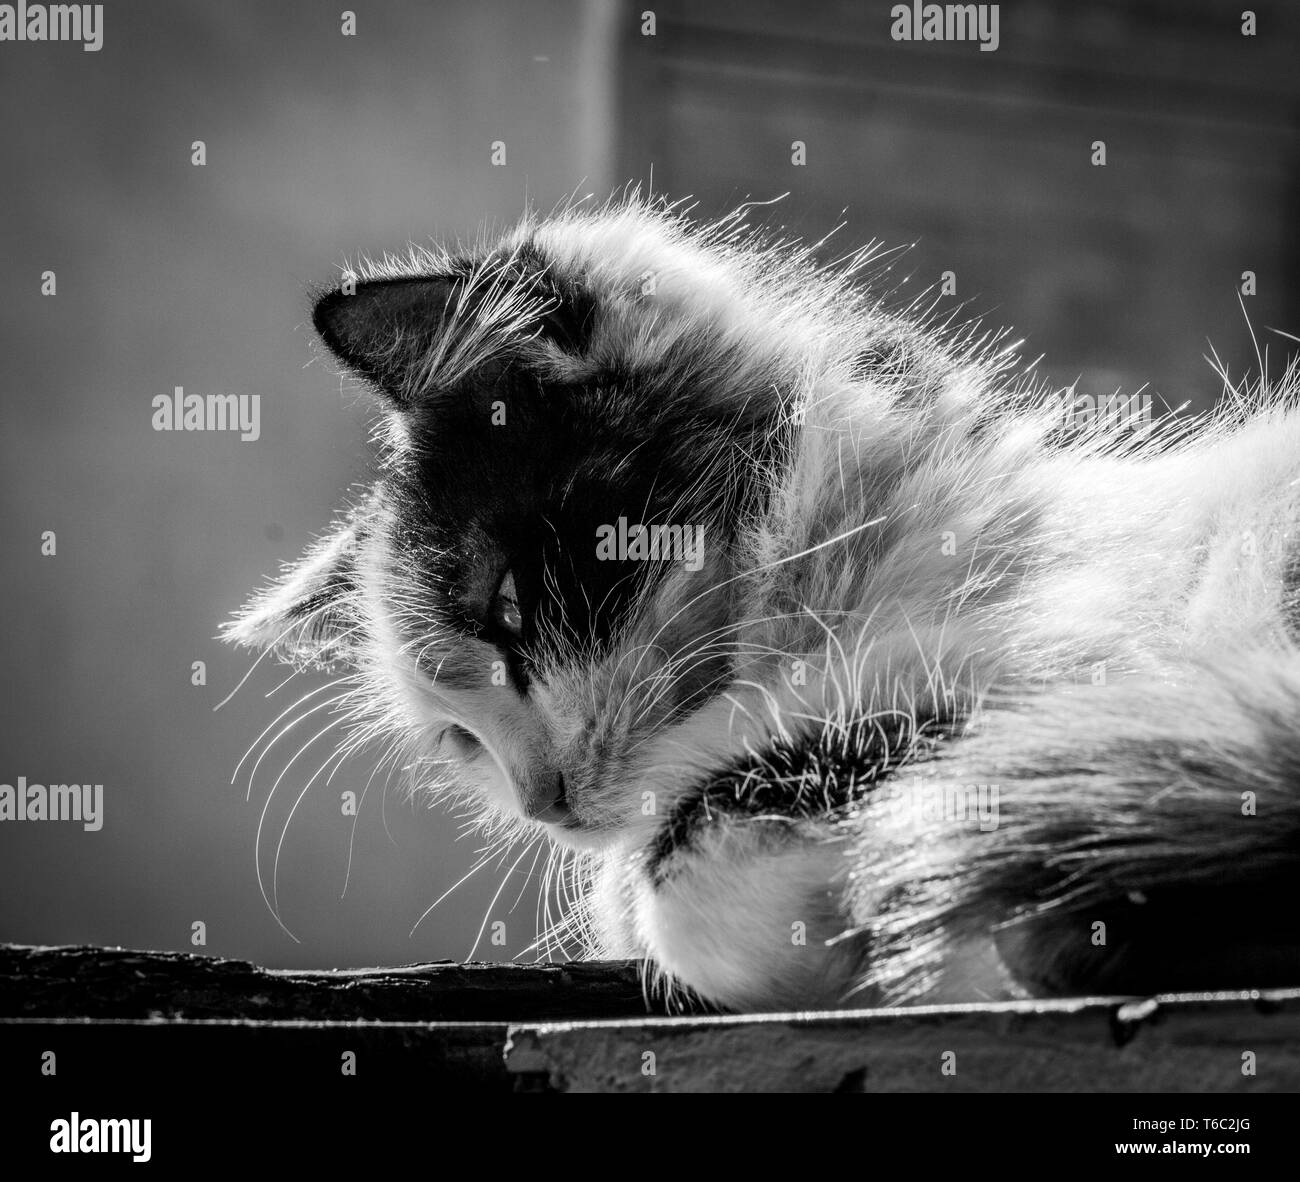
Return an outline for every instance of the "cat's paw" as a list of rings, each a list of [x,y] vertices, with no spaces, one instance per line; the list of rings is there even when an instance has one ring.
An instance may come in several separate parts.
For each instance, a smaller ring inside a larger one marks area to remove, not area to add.
[[[841,842],[789,819],[718,815],[698,819],[687,842],[658,843],[639,858],[632,898],[637,941],[667,982],[683,984],[711,1003],[737,1010],[822,1009],[852,1004],[861,953],[860,943],[836,940],[846,926],[842,904],[847,864]]]

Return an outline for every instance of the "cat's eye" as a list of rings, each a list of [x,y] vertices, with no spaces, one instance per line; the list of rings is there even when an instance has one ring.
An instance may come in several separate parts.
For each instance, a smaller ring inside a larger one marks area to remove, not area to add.
[[[519,605],[513,572],[507,570],[493,596],[488,609],[488,621],[492,626],[517,637],[522,634],[523,623],[522,612]]]

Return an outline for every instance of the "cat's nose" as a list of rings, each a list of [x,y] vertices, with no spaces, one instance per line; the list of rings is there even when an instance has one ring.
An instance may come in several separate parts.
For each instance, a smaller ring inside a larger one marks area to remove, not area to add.
[[[517,782],[517,791],[522,810],[529,819],[547,823],[562,823],[571,813],[567,802],[564,778],[560,771],[551,769],[539,769],[526,772]]]

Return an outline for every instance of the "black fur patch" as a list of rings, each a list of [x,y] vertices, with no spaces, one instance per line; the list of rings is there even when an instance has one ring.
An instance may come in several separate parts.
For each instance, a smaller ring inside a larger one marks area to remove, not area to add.
[[[705,550],[729,546],[741,518],[757,509],[764,485],[758,476],[788,443],[789,432],[774,429],[776,407],[767,394],[720,407],[708,396],[721,360],[707,342],[652,367],[605,373],[579,384],[553,385],[544,380],[523,344],[538,334],[576,356],[588,350],[600,307],[582,284],[556,276],[539,250],[527,245],[496,264],[492,282],[524,285],[541,310],[533,327],[523,327],[519,350],[506,349],[451,385],[420,389],[422,362],[444,334],[473,319],[472,303],[490,284],[467,280],[476,267],[468,261],[451,263],[456,274],[363,282],[352,296],[330,291],[317,303],[313,320],[328,345],[344,363],[380,387],[403,415],[408,443],[388,459],[381,492],[393,507],[389,545],[442,624],[498,645],[522,685],[546,659],[571,660],[608,644],[670,564],[597,559],[598,528],[618,523],[705,528]],[[524,624],[521,637],[493,633],[487,614],[486,592],[509,569],[513,574]],[[408,631],[428,626],[414,613],[406,613]]]
[[[954,727],[933,718],[918,720],[902,713],[860,717],[843,732],[823,731],[818,735],[791,742],[780,738],[760,754],[743,757],[699,784],[681,800],[653,843],[646,863],[655,886],[666,880],[670,856],[688,847],[717,817],[758,819],[799,820],[827,816],[852,806],[900,767],[928,754]]]
[[[552,341],[568,352],[581,356],[588,350],[597,311],[596,301],[589,291],[578,283],[558,281],[549,268],[546,259],[534,246],[522,248],[517,257],[520,281],[532,280],[538,284],[539,291],[547,297],[551,307],[541,320],[541,331]]]
[[[412,445],[386,483],[397,509],[395,547],[406,556],[429,555],[414,572],[449,625],[499,643],[503,638],[485,635],[480,605],[466,599],[465,588],[512,570],[524,623],[519,652],[570,657],[605,645],[628,617],[639,596],[670,568],[668,563],[598,559],[598,529],[625,517],[629,523],[704,526],[704,547],[727,546],[746,482],[744,444],[685,408],[657,407],[654,395],[629,387],[545,385],[519,364],[476,386],[411,413]]]

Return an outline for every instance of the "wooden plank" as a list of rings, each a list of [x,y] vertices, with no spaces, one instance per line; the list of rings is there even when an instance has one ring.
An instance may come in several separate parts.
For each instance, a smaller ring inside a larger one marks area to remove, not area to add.
[[[1271,1092],[1300,1090],[1300,989],[1141,998],[1107,997],[794,1014],[666,1016],[646,1013],[635,962],[538,966],[435,964],[389,969],[292,972],[191,955],[107,949],[0,947],[0,1063],[10,1078],[26,1078],[53,1053],[60,1085],[76,1094],[112,1095],[124,1088],[243,1088],[251,1078],[281,1088],[311,1089],[354,1078],[384,1089],[411,1082],[474,1091],[816,1091]]]
[[[720,1091],[1055,1092],[1286,1092],[1300,1089],[1300,989],[1213,995],[1175,995],[1147,1000],[1104,998],[798,1014],[565,1023],[512,1027],[506,1049],[507,1070],[561,1091],[672,1092]]]
[[[407,1022],[161,1018],[148,1019],[0,1018],[0,1079],[13,1086],[35,1078],[46,1055],[55,1056],[58,1087],[65,1093],[102,1107],[108,1100],[143,1094],[156,1103],[170,1092],[240,1097],[255,1080],[260,1091],[278,1094],[318,1095],[338,1085],[394,1091],[413,1083],[462,1092],[505,1092],[536,1089],[506,1071],[502,1052],[509,1032],[504,1022]]]
[[[647,1013],[637,962],[591,962],[531,965],[441,962],[388,968],[305,971],[270,970],[241,961],[176,953],[81,947],[39,947],[0,945],[0,1018],[179,1019],[233,1018],[263,1020],[430,1022],[488,1019],[496,1022],[640,1015]]]

